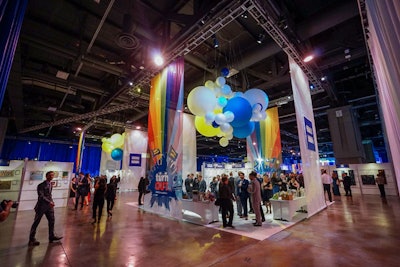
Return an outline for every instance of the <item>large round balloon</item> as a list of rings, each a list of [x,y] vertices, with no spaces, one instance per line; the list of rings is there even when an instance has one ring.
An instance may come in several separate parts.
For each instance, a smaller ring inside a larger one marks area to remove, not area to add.
[[[229,140],[227,138],[223,137],[219,140],[219,144],[223,147],[225,147],[229,145]]]
[[[123,146],[124,142],[124,137],[120,134],[113,134],[110,139],[112,145],[116,146],[114,147],[119,147],[119,148]]]
[[[203,116],[208,112],[213,111],[217,103],[217,101],[214,91],[204,86],[199,86],[193,89],[192,89],[188,96],[187,101],[188,107],[192,113],[198,116]]]
[[[240,127],[234,127],[233,130],[233,136],[237,137],[238,138],[244,138],[248,136],[253,132],[255,127],[255,123],[253,121],[249,121],[248,123]]]
[[[123,150],[119,148],[116,148],[111,151],[111,156],[113,160],[118,161],[122,160],[123,156]]]
[[[214,128],[213,126],[208,124],[203,116],[196,116],[195,119],[195,126],[197,131],[204,136],[208,137],[212,137],[217,135],[220,131],[219,126],[218,128]]]
[[[232,127],[239,127],[247,124],[251,118],[252,116],[252,109],[249,103],[245,98],[239,97],[234,97],[230,99],[229,99],[227,104],[223,109],[224,113],[228,111],[232,112],[234,114],[234,118],[232,122],[230,123]]]
[[[263,90],[255,88],[251,89],[250,89],[244,92],[244,98],[246,98],[249,102],[252,108],[253,108],[256,106],[260,106],[261,110],[260,111],[262,112],[266,110],[267,109],[269,100],[267,95]]]

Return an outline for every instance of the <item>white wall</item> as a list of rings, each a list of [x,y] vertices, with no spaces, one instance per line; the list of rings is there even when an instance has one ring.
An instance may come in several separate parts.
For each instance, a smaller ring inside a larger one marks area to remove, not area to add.
[[[337,171],[340,179],[343,172],[349,173],[349,170],[353,170],[355,178],[356,184],[351,186],[352,193],[363,194],[380,195],[380,193],[377,184],[373,185],[369,185],[363,184],[361,175],[372,175],[376,178],[378,170],[384,170],[387,182],[385,189],[386,195],[398,196],[397,188],[394,174],[393,165],[390,163],[376,164],[378,163],[369,163],[365,164],[351,164],[347,167],[342,167],[338,168],[335,166],[324,166],[320,168],[329,170],[329,175],[335,170]],[[344,189],[341,183],[341,193],[344,194]]]
[[[70,182],[73,176],[73,163],[67,162],[60,162],[30,161],[26,161],[25,168],[25,172],[23,177],[20,201],[19,210],[32,210],[36,204],[38,196],[37,193],[37,186],[45,180],[45,173],[49,171],[53,171],[57,173],[52,181],[56,183],[53,187],[52,194],[55,203],[55,207],[63,207],[67,206],[69,194],[69,188]],[[33,173],[35,173],[36,180],[34,177]]]
[[[9,188],[0,189],[0,201],[4,200],[3,199],[16,201],[18,200],[21,186],[21,180],[24,163],[24,161],[11,160],[8,166],[0,166],[0,182],[5,186],[11,184]],[[15,211],[15,209],[11,209],[11,211]]]

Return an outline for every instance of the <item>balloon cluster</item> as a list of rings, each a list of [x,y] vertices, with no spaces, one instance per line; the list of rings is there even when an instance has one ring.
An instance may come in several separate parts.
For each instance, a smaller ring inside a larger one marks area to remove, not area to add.
[[[114,134],[109,138],[102,138],[102,150],[107,153],[110,153],[113,160],[118,161],[122,160],[123,156],[123,152],[122,148],[124,144],[125,134],[124,132],[121,136],[121,134]]]
[[[188,96],[187,101],[188,107],[195,116],[195,126],[198,132],[204,136],[209,137],[217,136],[220,137],[219,143],[222,147],[226,147],[233,136],[239,138],[244,138],[250,135],[254,131],[255,121],[260,121],[266,118],[266,110],[268,106],[269,99],[265,92],[257,88],[250,89],[245,92],[233,92],[230,86],[226,82],[225,77],[219,76],[214,82],[210,80],[206,81],[204,86],[199,86],[192,89]],[[225,67],[220,73],[226,77],[229,73]]]

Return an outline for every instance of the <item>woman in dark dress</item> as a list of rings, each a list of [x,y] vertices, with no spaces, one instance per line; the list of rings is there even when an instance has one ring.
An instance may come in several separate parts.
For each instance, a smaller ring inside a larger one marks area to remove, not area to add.
[[[70,184],[70,192],[69,197],[73,199],[73,203],[75,207],[76,195],[77,185],[76,181],[76,177],[73,177]]]
[[[266,207],[267,210],[266,213],[272,213],[270,198],[272,198],[273,194],[273,189],[272,184],[268,175],[266,174],[263,175],[262,192],[263,202]]]
[[[95,188],[93,200],[93,214],[92,216],[93,220],[92,224],[96,223],[96,213],[98,207],[98,211],[97,222],[98,224],[102,215],[102,209],[103,211],[105,193],[107,189],[107,185],[105,177],[101,176],[100,178],[96,179],[96,182],[94,188]]]

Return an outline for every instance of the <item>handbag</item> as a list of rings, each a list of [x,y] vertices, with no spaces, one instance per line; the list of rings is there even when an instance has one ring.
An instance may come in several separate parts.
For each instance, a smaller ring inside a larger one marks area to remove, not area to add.
[[[214,204],[217,206],[220,206],[221,204],[221,200],[222,199],[218,198],[216,199]]]

